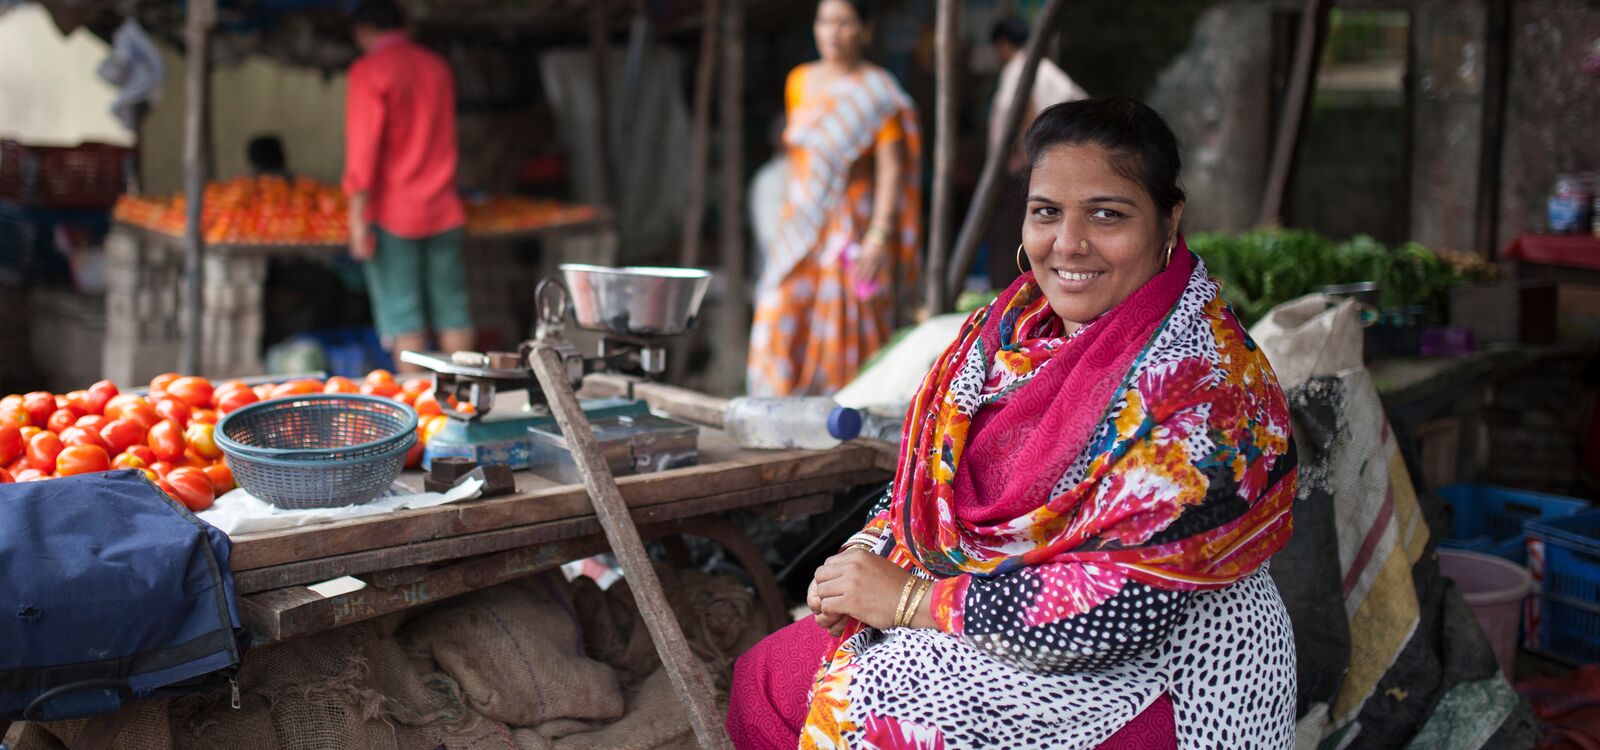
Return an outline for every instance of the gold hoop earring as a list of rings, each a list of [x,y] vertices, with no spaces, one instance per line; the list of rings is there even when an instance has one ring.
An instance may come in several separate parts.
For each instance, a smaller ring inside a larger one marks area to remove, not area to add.
[[[1169,267],[1175,244],[1170,242],[1166,248],[1166,256],[1163,268]]]
[[[1028,270],[1023,267],[1024,245],[1019,243],[1016,256],[1016,264],[1020,274],[1026,274]]]

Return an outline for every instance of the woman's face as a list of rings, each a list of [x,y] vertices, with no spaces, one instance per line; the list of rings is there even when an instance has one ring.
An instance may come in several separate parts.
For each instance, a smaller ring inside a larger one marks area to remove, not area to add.
[[[1090,145],[1058,145],[1045,151],[1032,169],[1022,237],[1033,275],[1055,313],[1067,322],[1069,330],[1093,320],[1116,305],[1162,270],[1168,244],[1174,241],[1184,205],[1174,207],[1166,232],[1152,198],[1140,183],[1116,172],[1102,146]]]
[[[853,63],[861,58],[867,42],[867,28],[850,3],[843,0],[822,0],[818,6],[814,27],[816,45],[823,60],[836,63]]]

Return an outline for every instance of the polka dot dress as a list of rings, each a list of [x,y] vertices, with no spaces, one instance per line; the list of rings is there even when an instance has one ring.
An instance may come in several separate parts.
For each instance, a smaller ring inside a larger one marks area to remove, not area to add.
[[[902,725],[937,729],[946,748],[1095,748],[1166,692],[1175,707],[1178,747],[1187,749],[1292,748],[1296,686],[1292,630],[1279,593],[1264,568],[1239,582],[1219,590],[1177,595],[1132,583],[1091,611],[1044,628],[1029,629],[1010,638],[1001,632],[963,637],[928,629],[867,630],[846,645],[856,652],[856,671],[850,687],[849,714],[856,728],[889,716]],[[850,747],[866,747],[859,729],[845,733]],[[986,614],[969,621],[969,630],[990,622]]]

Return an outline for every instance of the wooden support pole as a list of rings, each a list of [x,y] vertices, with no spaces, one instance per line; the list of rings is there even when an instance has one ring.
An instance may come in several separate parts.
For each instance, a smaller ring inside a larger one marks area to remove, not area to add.
[[[727,295],[727,314],[736,322],[731,334],[742,339],[747,336],[750,317],[746,289],[746,261],[744,231],[743,117],[742,100],[743,85],[745,0],[724,0],[725,6],[721,63],[722,81],[719,104],[721,132],[720,158],[722,199],[719,206],[721,218],[720,257]]]
[[[178,365],[179,372],[201,375],[203,331],[204,232],[201,224],[205,185],[208,171],[205,157],[209,102],[207,81],[209,36],[216,16],[215,0],[192,0],[187,4],[186,45],[186,102],[184,140],[184,174],[186,209],[184,313],[188,322]]]
[[[1297,153],[1310,105],[1322,49],[1326,37],[1333,0],[1305,0],[1299,27],[1290,78],[1274,141],[1267,182],[1258,219],[1259,226],[1280,224],[1296,162]]]
[[[993,210],[1005,177],[1004,172],[1030,102],[1034,81],[1049,38],[1055,34],[1065,4],[1064,0],[1049,0],[1034,25],[1024,51],[1024,62],[1009,107],[1003,116],[1003,137],[990,144],[977,188],[956,241],[946,279],[946,295],[952,298],[964,281],[988,219]]]
[[[609,63],[609,27],[605,2],[594,0],[589,3],[589,44],[594,67],[594,80],[597,120],[597,139],[599,150],[599,178],[597,189],[600,204],[615,208],[613,187],[615,174],[611,134]]]
[[[684,221],[680,250],[680,265],[690,267],[698,265],[706,199],[711,101],[715,83],[713,76],[716,63],[719,27],[721,20],[718,0],[706,0],[703,9],[703,25],[695,83],[688,200]]]
[[[935,105],[933,181],[928,233],[926,294],[928,310],[934,314],[943,313],[951,309],[954,290],[945,286],[946,259],[949,255],[954,162],[957,138],[957,26],[956,15],[958,8],[956,0],[937,0],[935,49],[936,55],[936,101]]]
[[[1474,238],[1475,250],[1489,260],[1496,259],[1498,247],[1499,206],[1508,67],[1509,63],[1511,15],[1511,0],[1489,0],[1484,59],[1485,69],[1479,167],[1477,186]]]
[[[611,549],[617,559],[674,688],[688,709],[690,721],[701,747],[716,750],[732,748],[714,699],[713,685],[703,665],[691,651],[667,599],[628,508],[573,391],[560,353],[550,345],[538,344],[528,358],[572,454]]]

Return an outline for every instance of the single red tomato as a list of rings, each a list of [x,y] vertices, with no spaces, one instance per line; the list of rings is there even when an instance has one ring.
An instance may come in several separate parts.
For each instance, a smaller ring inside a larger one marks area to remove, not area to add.
[[[192,423],[187,428],[185,432],[185,438],[190,450],[210,461],[222,458],[222,452],[216,442],[214,435],[214,424]]]
[[[182,377],[179,373],[169,372],[157,376],[150,381],[149,388],[152,399],[156,398],[155,394],[166,392],[170,384]]]
[[[435,415],[427,419],[422,429],[422,442],[427,443],[444,428],[448,422],[448,417],[441,415]]]
[[[92,385],[87,390],[85,405],[89,414],[102,414],[109,401],[119,394],[117,386],[109,380],[101,380]]]
[[[171,470],[164,479],[176,490],[178,498],[191,512],[203,511],[211,506],[215,498],[215,489],[209,477],[199,468],[181,467]]]
[[[131,446],[144,443],[147,431],[141,424],[130,419],[123,418],[114,420],[103,425],[99,431],[100,436],[104,439],[112,452],[120,454]]]
[[[405,459],[404,468],[409,469],[414,469],[420,467],[425,449],[425,445],[423,441],[419,439],[408,451]]]
[[[122,452],[140,458],[147,466],[155,464],[159,459],[142,439],[140,442],[130,446]]]
[[[59,409],[50,415],[46,422],[45,427],[51,431],[59,433],[75,424],[77,417],[70,409]]]
[[[3,468],[0,468],[0,483],[9,483],[14,481],[11,474]]]
[[[10,394],[0,398],[0,409],[17,408],[21,408],[23,401],[23,396],[18,394]]]
[[[270,398],[281,398],[293,396],[323,393],[323,384],[315,380],[309,379],[287,381],[272,388]]]
[[[165,461],[157,461],[149,464],[148,468],[156,473],[159,478],[164,478],[175,467],[172,463]]]
[[[50,417],[58,408],[53,395],[46,392],[33,392],[24,396],[23,407],[29,418],[31,424],[42,427],[46,426]]]
[[[215,388],[217,393],[221,393],[222,391],[231,390],[239,388],[250,388],[243,380],[235,379],[223,382]]]
[[[272,394],[276,386],[269,384],[261,384],[253,387],[253,391],[256,395],[258,400],[267,400],[273,397]]]
[[[19,404],[11,406],[0,407],[0,424],[11,424],[19,427],[31,425],[31,417],[24,407]]]
[[[112,459],[112,467],[119,469],[147,469],[150,464],[131,452],[124,452],[119,454]]]
[[[249,404],[258,402],[260,399],[254,391],[248,388],[239,388],[222,393],[216,397],[217,411],[221,414],[227,414]]]
[[[162,461],[176,461],[182,457],[186,449],[182,427],[177,423],[171,420],[164,420],[150,428],[147,437],[147,444]]]
[[[120,394],[109,399],[101,414],[112,420],[123,417],[125,410],[136,404],[151,405],[145,397],[135,394]]]
[[[429,390],[421,393],[416,396],[413,406],[417,411],[419,418],[424,418],[434,416],[442,413],[441,408],[438,402],[434,391]]]
[[[203,468],[211,464],[211,460],[201,456],[192,450],[186,450],[180,461],[174,462],[181,466],[185,466],[195,468]]]
[[[168,497],[177,502],[182,502],[178,495],[177,490],[168,482],[163,478],[158,478],[154,481],[158,488],[162,490]]]
[[[402,393],[401,387],[392,381],[386,382],[372,382],[364,383],[359,390],[362,394],[379,396],[393,398]]]
[[[88,394],[86,390],[75,390],[67,393],[64,397],[66,401],[67,408],[75,412],[77,416],[82,416],[92,413],[88,407]]]
[[[431,391],[433,390],[433,382],[431,377],[419,376],[409,378],[402,383],[402,391],[414,397],[418,394]]]
[[[168,394],[195,409],[212,407],[214,390],[211,383],[205,378],[194,376],[187,376],[178,379],[169,384],[166,389]]]
[[[371,371],[365,376],[364,381],[366,384],[389,383],[394,383],[395,379],[393,373],[385,369],[379,368]]]
[[[341,376],[333,376],[326,381],[323,388],[323,393],[359,393],[359,387],[355,382],[348,378]]]
[[[202,470],[211,481],[216,494],[219,497],[235,488],[236,482],[229,466],[221,461],[206,467]]]
[[[16,482],[23,482],[36,481],[48,478],[48,474],[33,468],[28,468],[14,474],[14,478]]]
[[[19,427],[19,432],[25,444],[31,440],[33,436],[46,430],[42,428],[30,425],[28,426]]]
[[[122,417],[134,420],[146,428],[147,430],[163,420],[151,404],[141,403],[130,406],[123,410]]]
[[[106,424],[113,420],[109,420],[101,414],[90,414],[78,418],[74,425],[98,431]]]
[[[190,424],[200,423],[214,425],[218,420],[218,414],[215,409],[205,408],[203,409],[194,409],[191,413]]]
[[[57,457],[56,474],[61,477],[105,471],[111,469],[111,463],[106,451],[97,445],[69,445]]]
[[[98,447],[110,454],[108,443],[96,432],[79,427],[73,426],[61,432],[59,436],[64,446],[88,445]]]
[[[0,466],[7,465],[23,455],[25,448],[20,429],[17,425],[0,422]]]
[[[181,427],[186,427],[192,410],[186,403],[175,398],[168,397],[156,402],[155,411],[162,419],[173,421]]]
[[[56,459],[65,446],[55,433],[47,431],[42,431],[33,435],[28,442],[26,452],[30,466],[42,472],[54,472]]]

